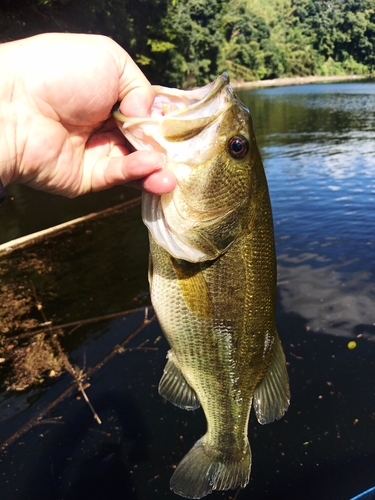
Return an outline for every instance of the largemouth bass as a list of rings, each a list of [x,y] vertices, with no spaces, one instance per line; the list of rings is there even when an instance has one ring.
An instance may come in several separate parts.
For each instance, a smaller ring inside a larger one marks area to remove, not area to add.
[[[159,387],[160,394],[179,407],[191,410],[201,405],[207,420],[207,431],[177,466],[170,483],[175,493],[188,498],[200,498],[215,490],[244,488],[250,479],[251,453],[248,438],[249,413],[253,405],[259,423],[265,424],[281,417],[289,405],[289,387],[284,354],[276,329],[275,318],[276,266],[272,214],[266,178],[254,134],[250,113],[230,88],[228,76],[224,73],[214,82],[202,88],[190,91],[155,87],[156,97],[150,118],[125,118],[118,112],[113,113],[128,140],[138,149],[155,149],[166,154],[167,164],[177,177],[177,186],[173,192],[159,196],[143,193],[142,218],[149,230],[150,248],[149,278],[152,302],[161,326],[171,348]]]

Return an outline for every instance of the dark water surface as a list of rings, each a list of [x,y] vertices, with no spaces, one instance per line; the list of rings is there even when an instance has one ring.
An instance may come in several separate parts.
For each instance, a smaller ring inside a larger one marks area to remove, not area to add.
[[[349,84],[345,83],[268,89],[239,94],[252,111],[257,135],[267,173],[273,208],[278,257],[279,291],[284,309],[300,314],[312,330],[348,337],[362,333],[366,338],[375,337],[375,142],[375,83]]]
[[[258,141],[265,164],[273,206],[278,260],[278,326],[288,363],[292,396],[291,407],[282,420],[265,426],[259,425],[252,414],[249,432],[253,461],[250,485],[235,498],[259,500],[294,499],[347,500],[375,485],[375,140],[375,84],[362,82],[265,89],[238,93],[252,111]],[[152,316],[147,289],[147,234],[140,220],[138,203],[105,217],[76,227],[0,259],[1,299],[5,304],[11,290],[31,294],[31,280],[46,315],[55,325],[91,319],[89,323],[64,328],[59,340],[72,365],[89,373],[91,386],[86,391],[103,424],[98,424],[67,373],[56,378],[44,376],[45,382],[22,391],[3,391],[0,396],[0,441],[5,442],[0,457],[0,498],[23,500],[179,499],[167,487],[175,466],[206,429],[202,411],[185,412],[164,401],[156,392],[168,348],[156,320],[143,322]],[[134,195],[120,189],[74,201],[44,195],[13,186],[4,209],[0,209],[0,242],[112,205]],[[12,375],[10,363],[2,363],[0,373],[3,384]],[[31,341],[14,333],[14,350]],[[235,492],[213,493],[210,498],[234,499]],[[35,306],[27,317],[43,319]],[[356,341],[355,349],[348,349],[348,341]],[[122,311],[118,317],[99,318]]]

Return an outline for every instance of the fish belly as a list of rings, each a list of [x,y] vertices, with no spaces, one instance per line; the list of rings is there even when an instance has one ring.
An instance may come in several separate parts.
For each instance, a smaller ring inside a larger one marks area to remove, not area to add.
[[[264,377],[272,361],[273,349],[277,335],[274,322],[274,275],[268,281],[263,278],[261,291],[249,266],[249,257],[246,253],[246,242],[238,242],[224,255],[212,262],[194,264],[175,260],[150,237],[152,264],[150,268],[150,279],[152,302],[164,333],[172,349],[168,355],[168,361],[159,389],[161,394],[173,403],[183,408],[194,409],[201,403],[207,420],[207,432],[180,463],[171,481],[171,486],[174,491],[188,498],[200,498],[214,489],[227,489],[246,486],[250,475],[251,455],[247,436],[248,420],[254,392]]]

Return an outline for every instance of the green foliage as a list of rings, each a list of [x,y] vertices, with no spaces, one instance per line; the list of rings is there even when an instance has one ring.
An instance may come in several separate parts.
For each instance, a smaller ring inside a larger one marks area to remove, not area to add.
[[[372,71],[374,67],[374,57],[375,41],[374,37],[375,7],[373,0],[292,0],[294,7],[294,29],[297,25],[302,28],[305,35],[309,40],[314,51],[324,59],[316,69],[316,73],[324,73],[330,66],[335,73],[351,73],[355,71],[361,73]]]
[[[155,63],[152,68],[153,74],[165,84],[170,84],[180,86],[195,86],[205,84],[217,76],[218,70],[218,55],[224,38],[221,28],[221,21],[223,9],[227,2],[220,0],[176,0],[169,1],[167,14],[163,21],[161,37],[164,41],[172,44],[168,51],[161,56],[154,53]]]
[[[230,75],[236,77],[244,77],[248,80],[262,79],[266,74],[265,59],[266,55],[265,46],[270,37],[270,29],[265,20],[249,11],[246,6],[246,2],[239,0],[230,2],[230,7],[223,16],[222,21],[222,28],[224,32],[225,38],[221,47],[221,65],[222,69],[228,68]]]
[[[166,85],[184,87],[202,85],[213,79],[223,70],[228,71],[232,78],[240,80],[268,79],[286,76],[323,75],[356,73],[363,74],[375,71],[375,0],[5,0],[0,7],[0,37],[2,41],[20,38],[47,31],[66,31],[104,34],[113,38],[125,48],[138,63],[151,81]]]

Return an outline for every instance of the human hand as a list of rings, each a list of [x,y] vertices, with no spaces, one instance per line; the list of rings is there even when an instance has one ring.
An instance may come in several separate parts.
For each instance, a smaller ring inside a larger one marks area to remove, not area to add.
[[[14,182],[22,183],[38,189],[72,197],[92,191],[102,190],[118,184],[129,183],[155,194],[171,191],[175,186],[175,179],[172,173],[164,167],[164,158],[158,153],[143,151],[130,152],[123,136],[111,115],[112,106],[121,100],[120,111],[127,116],[147,116],[154,98],[154,92],[149,82],[127,53],[110,38],[95,35],[51,33],[0,45],[0,66],[8,69],[0,77],[1,100],[0,105],[0,177],[4,185]]]

